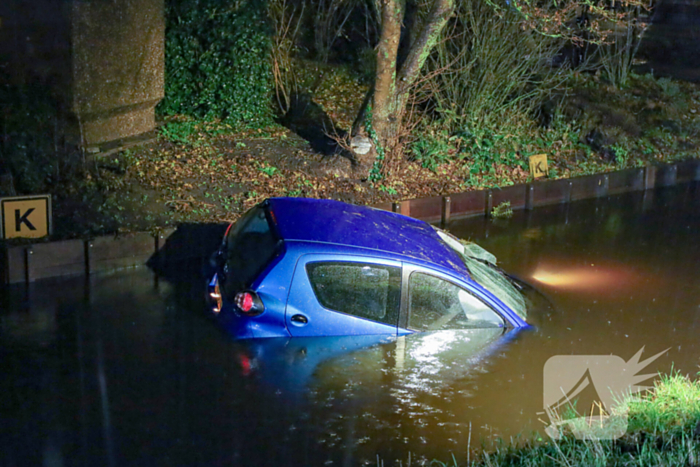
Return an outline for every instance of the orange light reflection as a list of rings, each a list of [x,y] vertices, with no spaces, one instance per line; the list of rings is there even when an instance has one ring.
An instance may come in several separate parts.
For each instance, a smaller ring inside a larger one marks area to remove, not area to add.
[[[604,289],[615,288],[630,284],[635,278],[632,273],[622,268],[602,268],[590,266],[589,267],[565,268],[556,268],[549,266],[539,266],[531,276],[534,280],[552,287],[561,288],[582,290],[591,289]]]

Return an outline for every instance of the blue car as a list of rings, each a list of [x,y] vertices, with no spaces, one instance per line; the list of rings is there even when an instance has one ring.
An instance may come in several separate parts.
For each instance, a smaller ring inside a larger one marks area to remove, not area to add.
[[[497,268],[495,257],[475,244],[464,243],[449,234],[422,221],[386,211],[329,200],[290,198],[271,198],[251,209],[227,230],[220,248],[212,257],[213,274],[208,285],[208,296],[211,309],[226,329],[236,338],[304,337],[317,336],[400,335],[418,332],[458,329],[527,327],[526,304],[519,283]]]

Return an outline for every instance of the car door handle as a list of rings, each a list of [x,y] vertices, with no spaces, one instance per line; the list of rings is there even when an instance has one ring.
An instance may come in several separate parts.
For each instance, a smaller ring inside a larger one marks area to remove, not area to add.
[[[308,323],[308,318],[305,316],[301,314],[296,314],[291,317],[291,321],[296,324],[300,324],[303,325]]]

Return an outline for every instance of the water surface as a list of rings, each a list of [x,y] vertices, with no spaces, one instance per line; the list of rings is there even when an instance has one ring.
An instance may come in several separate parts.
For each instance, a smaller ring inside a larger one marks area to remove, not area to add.
[[[0,465],[112,465],[376,465],[378,455],[386,465],[434,459],[466,459],[468,451],[498,439],[543,434],[543,369],[548,359],[560,355],[617,355],[627,362],[644,346],[643,358],[666,351],[642,373],[670,372],[672,368],[692,375],[698,371],[700,322],[700,247],[696,237],[700,226],[700,188],[695,184],[516,213],[512,219],[493,222],[478,218],[453,223],[448,229],[461,237],[473,239],[497,255],[502,266],[538,287],[544,295],[530,317],[536,329],[515,333],[496,330],[431,333],[391,340],[382,337],[285,339],[235,343],[207,317],[202,300],[203,286],[199,265],[185,266],[177,277],[159,278],[147,269],[85,279],[46,281],[2,291],[0,321]]]

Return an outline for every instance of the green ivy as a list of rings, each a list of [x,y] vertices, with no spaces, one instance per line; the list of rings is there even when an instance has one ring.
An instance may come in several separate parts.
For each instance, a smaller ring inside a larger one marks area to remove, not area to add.
[[[158,129],[164,138],[173,143],[186,145],[191,144],[198,134],[197,125],[198,122],[186,121],[188,122],[167,122]]]
[[[158,109],[162,113],[168,115],[178,114],[207,119],[224,119],[236,127],[262,127],[270,124],[272,119],[271,100],[273,85],[270,64],[271,37],[272,33],[266,11],[266,1],[253,0],[221,2],[217,0],[169,0],[167,4],[165,58],[165,96]]]
[[[385,157],[385,152],[372,125],[372,108],[370,104],[365,111],[365,127],[367,132],[375,147],[377,155],[371,169],[370,170],[368,179],[370,183],[374,183],[383,180],[382,168]]]

